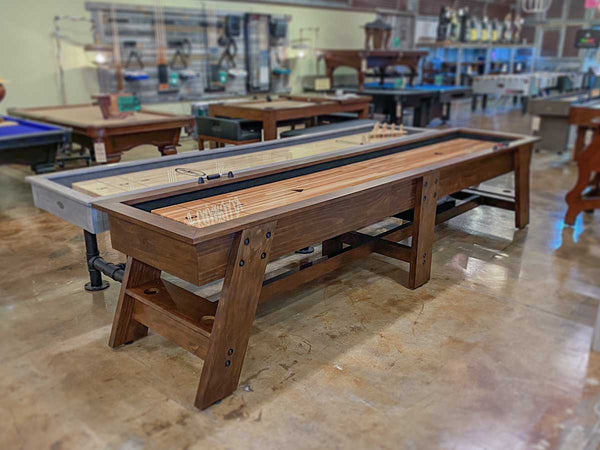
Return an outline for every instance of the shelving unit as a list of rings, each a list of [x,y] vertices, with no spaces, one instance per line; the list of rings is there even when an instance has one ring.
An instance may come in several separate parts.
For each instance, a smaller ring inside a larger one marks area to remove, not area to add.
[[[428,51],[428,56],[421,61],[421,83],[434,83],[437,75],[442,77],[442,84],[459,85],[471,85],[471,76],[504,73],[528,73],[533,71],[535,60],[535,47],[530,45],[466,43],[419,43],[418,47]]]

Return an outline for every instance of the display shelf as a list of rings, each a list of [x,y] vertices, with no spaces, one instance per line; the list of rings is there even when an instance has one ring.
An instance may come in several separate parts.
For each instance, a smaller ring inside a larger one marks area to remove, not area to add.
[[[443,42],[420,42],[418,47],[428,51],[428,55],[421,64],[421,80],[429,80],[435,78],[440,72],[444,72],[444,79],[448,79],[445,74],[450,73],[449,84],[460,85],[469,84],[472,76],[503,73],[527,73],[533,71],[535,60],[535,48],[531,45],[495,43],[465,43]]]

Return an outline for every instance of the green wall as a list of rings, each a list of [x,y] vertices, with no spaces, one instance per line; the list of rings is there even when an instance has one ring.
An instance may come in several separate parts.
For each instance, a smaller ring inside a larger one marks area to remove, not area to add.
[[[53,17],[61,16],[89,17],[83,0],[2,0],[2,17],[0,21],[0,78],[7,79],[7,96],[0,105],[0,113],[11,107],[21,107],[55,105],[61,103],[55,40],[53,36]],[[362,24],[374,19],[375,14],[283,6],[277,6],[240,2],[202,2],[194,0],[161,0],[162,6],[201,8],[203,3],[209,8],[246,12],[256,12],[292,15],[292,20],[289,27],[289,38],[299,38],[299,28],[320,26],[319,46],[323,48],[361,48],[363,44]],[[67,100],[68,104],[88,102],[91,94],[98,92],[95,68],[89,63],[81,45],[92,41],[91,24],[84,22],[75,23],[61,21],[62,33],[70,39],[61,41]],[[298,60],[293,69],[292,86],[295,91],[299,90],[299,77],[316,72],[314,58]],[[118,0],[114,3],[153,5],[154,0]]]

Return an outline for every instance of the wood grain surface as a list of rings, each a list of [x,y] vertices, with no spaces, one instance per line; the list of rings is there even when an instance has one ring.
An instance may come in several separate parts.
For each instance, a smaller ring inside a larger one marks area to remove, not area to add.
[[[153,213],[199,228],[225,222],[232,219],[257,213],[333,192],[348,187],[357,185],[455,157],[487,149],[494,144],[473,139],[458,138],[453,140],[408,151],[393,154],[336,168],[292,178],[264,185],[241,190],[204,199],[196,200],[153,210]]]

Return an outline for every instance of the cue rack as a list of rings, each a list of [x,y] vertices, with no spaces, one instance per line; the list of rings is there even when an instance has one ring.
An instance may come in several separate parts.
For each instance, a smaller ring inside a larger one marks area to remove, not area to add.
[[[219,9],[162,7],[158,15],[156,6],[151,2],[146,6],[92,2],[86,2],[86,8],[90,13],[98,39],[98,44],[112,47],[116,35],[121,55],[131,63],[122,67],[125,91],[137,96],[142,103],[152,103],[217,99],[221,97],[241,96],[255,92],[290,93],[288,77],[272,76],[271,69],[275,64],[271,60],[288,48],[287,24],[292,18],[288,15],[257,15]],[[100,92],[117,92],[117,67],[98,66],[97,71]],[[157,57],[165,51],[168,64],[168,88],[164,86],[164,72],[159,84]],[[156,27],[159,22],[161,41],[157,46]],[[278,24],[276,33],[270,23]]]

